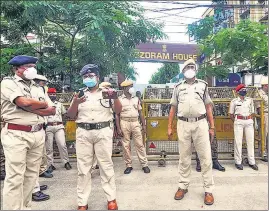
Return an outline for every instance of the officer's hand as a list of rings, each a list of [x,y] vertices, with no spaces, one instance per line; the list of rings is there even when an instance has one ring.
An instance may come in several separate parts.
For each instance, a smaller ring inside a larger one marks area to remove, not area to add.
[[[121,129],[117,129],[117,133],[119,136],[123,136],[122,130]]]
[[[146,126],[144,124],[142,127],[143,132],[146,134]]]
[[[209,129],[210,141],[211,141],[211,143],[214,138],[215,134],[215,130],[213,129]],[[213,137],[213,138],[212,139],[212,137]]]
[[[171,140],[173,135],[173,133],[172,128],[168,128],[168,139]]]
[[[83,96],[80,98],[78,97],[79,93],[76,93],[74,96],[73,101],[74,103],[79,104],[80,104],[86,101],[86,98],[87,97]]]

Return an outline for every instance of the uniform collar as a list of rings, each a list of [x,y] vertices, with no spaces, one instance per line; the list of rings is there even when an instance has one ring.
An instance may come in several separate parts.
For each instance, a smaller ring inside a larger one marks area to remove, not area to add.
[[[22,79],[22,78],[15,74],[15,76],[14,77],[17,82],[23,82],[27,84],[29,84],[26,82],[29,82]],[[33,86],[31,85],[36,85],[36,83],[32,80],[30,80],[30,85]]]
[[[196,77],[194,83],[198,83],[198,79]],[[187,83],[187,80],[185,79],[184,78],[183,83]]]
[[[238,96],[237,100],[238,98],[238,100],[243,102],[244,101],[247,100],[247,96],[246,98],[245,96],[243,100]]]
[[[123,92],[123,98],[127,98],[125,94]],[[135,97],[136,96],[131,96],[131,99]]]

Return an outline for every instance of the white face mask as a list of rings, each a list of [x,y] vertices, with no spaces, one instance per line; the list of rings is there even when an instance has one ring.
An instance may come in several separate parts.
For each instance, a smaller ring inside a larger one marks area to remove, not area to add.
[[[134,88],[132,87],[127,91],[133,96],[134,96],[136,92]]]
[[[31,68],[27,68],[23,73],[24,77],[29,80],[33,80],[37,75],[37,70],[33,67],[29,67]]]
[[[195,77],[196,75],[196,71],[192,69],[190,69],[185,72],[184,73],[184,77],[187,79],[191,79]]]

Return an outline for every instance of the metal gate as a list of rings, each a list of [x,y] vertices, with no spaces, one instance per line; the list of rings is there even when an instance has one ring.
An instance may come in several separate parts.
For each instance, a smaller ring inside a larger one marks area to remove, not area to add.
[[[177,122],[176,117],[173,122],[173,136],[172,140],[168,140],[167,132],[168,124],[168,118],[170,107],[170,101],[173,92],[173,88],[167,88],[149,88],[145,90],[143,98],[143,109],[146,121],[147,129],[147,135],[145,139],[146,150],[148,155],[161,155],[164,153],[167,155],[178,155],[179,152],[176,131],[176,124]],[[232,158],[234,146],[233,143],[234,139],[233,124],[228,114],[229,105],[232,99],[236,97],[234,90],[234,88],[226,87],[209,87],[209,94],[214,104],[214,115],[216,131],[216,137],[218,145],[218,152],[226,156],[222,157],[226,159]],[[264,151],[264,128],[260,126],[263,125],[264,119],[263,113],[260,115],[255,114],[255,157],[263,157]],[[258,93],[257,88],[253,87],[247,88],[248,96],[254,99],[254,102],[260,102],[262,113],[263,111],[263,102]],[[246,153],[246,143],[244,137],[243,144],[243,153]],[[194,146],[192,151],[195,152]]]

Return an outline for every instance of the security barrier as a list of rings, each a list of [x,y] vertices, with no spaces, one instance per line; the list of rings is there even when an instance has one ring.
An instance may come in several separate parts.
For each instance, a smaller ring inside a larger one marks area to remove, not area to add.
[[[164,155],[178,155],[179,151],[178,146],[176,130],[177,119],[175,118],[173,122],[173,136],[172,140],[168,140],[167,132],[168,124],[168,118],[170,107],[170,100],[174,89],[166,87],[168,88],[149,88],[145,90],[143,100],[143,109],[146,121],[147,129],[147,134],[145,141],[147,155],[158,155],[162,157]],[[230,119],[228,112],[230,101],[236,97],[236,93],[234,92],[234,88],[226,87],[209,87],[209,94],[214,104],[214,116],[216,131],[216,137],[218,145],[218,152],[224,156],[219,156],[225,159],[232,159],[234,146],[233,144],[234,140],[233,123]],[[254,103],[260,102],[262,114],[258,115],[255,115],[254,123],[255,129],[255,157],[263,157],[264,155],[265,142],[264,137],[264,129],[262,126],[264,121],[263,110],[263,102],[258,93],[258,89],[254,87],[248,87],[247,89],[249,97],[253,98]],[[243,157],[246,153],[246,143],[244,137],[243,144]],[[157,160],[155,158],[150,157],[149,159]],[[193,153],[195,150],[193,147]]]

